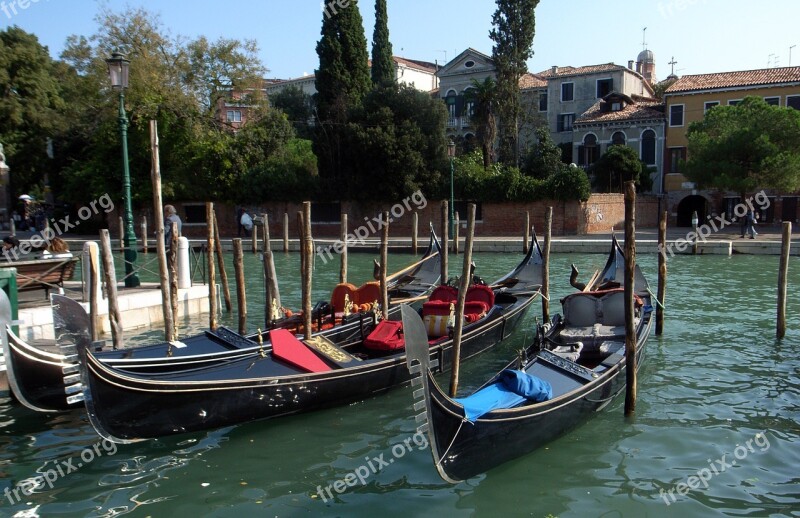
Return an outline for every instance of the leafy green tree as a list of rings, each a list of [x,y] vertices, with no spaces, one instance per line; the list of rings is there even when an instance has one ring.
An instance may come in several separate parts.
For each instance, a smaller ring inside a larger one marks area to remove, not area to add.
[[[598,190],[609,192],[623,192],[625,182],[632,180],[639,186],[647,173],[647,169],[634,149],[625,145],[613,145],[607,150],[592,167],[593,172]]]
[[[350,109],[359,107],[364,97],[372,89],[368,63],[367,44],[357,0],[351,0],[349,4],[334,15],[324,14],[321,32],[321,38],[316,48],[319,59],[319,67],[316,71],[316,88],[315,103],[317,110],[317,128],[314,140],[314,150],[319,158],[320,175],[335,185],[346,177],[343,172],[343,134],[348,121]]]
[[[395,201],[421,188],[426,192],[431,192],[442,182],[440,173],[446,166],[445,154],[446,146],[444,131],[446,119],[446,110],[442,103],[426,94],[404,84],[391,87],[379,88],[367,95],[362,108],[354,113],[348,128],[346,143],[347,156],[346,183],[341,183],[350,199],[375,199],[387,201]]]
[[[527,60],[533,56],[532,48],[535,31],[535,10],[540,0],[496,0],[497,7],[492,19],[493,28],[490,32],[490,37],[494,42],[492,57],[496,68],[500,123],[499,130],[499,159],[504,163],[517,166],[519,159],[519,130],[521,107],[519,80],[527,71]]]
[[[534,132],[537,142],[531,148],[524,160],[522,171],[528,176],[541,179],[546,179],[567,167],[562,161],[562,151],[552,140],[549,130],[546,126],[536,128]]]
[[[270,102],[271,106],[280,110],[286,114],[289,120],[293,125],[297,134],[301,138],[311,138],[312,133],[309,125],[309,121],[313,114],[313,104],[311,96],[305,93],[299,88],[295,86],[290,86],[277,93],[270,96]]]
[[[497,85],[493,78],[487,76],[482,83],[472,78],[472,88],[468,91],[475,106],[472,119],[476,126],[477,140],[481,146],[484,168],[488,168],[494,161],[494,149],[497,132],[496,116],[497,94]]]
[[[4,145],[6,158],[11,168],[11,192],[18,194],[43,181],[44,173],[52,172],[52,162],[47,155],[47,142],[63,128],[65,122],[61,114],[64,107],[57,67],[50,58],[47,49],[40,44],[37,37],[15,26],[0,32],[0,140]]]
[[[259,48],[255,40],[241,40],[221,38],[214,42],[210,42],[202,36],[187,45],[188,67],[185,80],[201,106],[205,107],[208,112],[213,112],[221,98],[230,98],[233,93],[240,95],[250,105],[264,101],[261,88],[262,77],[267,71],[258,57]]]
[[[392,47],[389,36],[388,19],[386,0],[376,0],[375,5],[375,24],[373,36],[371,76],[373,85],[378,86],[388,86],[396,83],[395,68]]]
[[[786,192],[794,192],[800,189],[800,110],[769,105],[759,97],[748,97],[736,106],[721,106],[708,110],[703,120],[691,124],[687,134],[689,145],[689,158],[684,169],[685,176],[704,188],[709,187],[737,192],[744,198],[746,193],[766,188],[770,188]]]

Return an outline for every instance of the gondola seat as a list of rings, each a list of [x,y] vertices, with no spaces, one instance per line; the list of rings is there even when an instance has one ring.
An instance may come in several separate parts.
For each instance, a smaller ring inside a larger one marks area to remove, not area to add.
[[[615,289],[602,292],[585,292],[571,294],[562,300],[565,327],[560,334],[562,343],[583,342],[583,354],[593,354],[602,355],[607,353],[601,350],[601,345],[605,342],[615,343],[625,339],[624,289]],[[636,297],[634,303],[636,307],[640,307],[642,303],[640,298]]]
[[[381,296],[380,285],[378,281],[371,281],[364,284],[356,290],[355,299],[359,305],[368,304],[372,304],[376,302],[380,302],[382,298]]]
[[[383,320],[377,325],[364,341],[364,347],[368,349],[382,351],[397,351],[405,348],[405,341],[402,330],[402,321],[395,321]]]
[[[355,296],[357,289],[352,283],[341,283],[336,285],[332,292],[331,296],[330,303],[335,313],[341,313],[344,311],[345,299],[346,295],[351,303],[356,304]]]

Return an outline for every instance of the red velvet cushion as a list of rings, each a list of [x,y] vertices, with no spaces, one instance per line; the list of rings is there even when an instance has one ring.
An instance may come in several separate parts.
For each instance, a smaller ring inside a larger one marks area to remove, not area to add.
[[[444,301],[451,302],[455,303],[457,298],[458,290],[453,287],[444,285],[436,287],[431,294],[428,300],[431,301]]]
[[[482,302],[486,304],[487,310],[494,305],[495,297],[493,290],[485,285],[473,285],[468,289],[466,297],[466,302]]]
[[[468,315],[475,314],[480,315],[488,311],[489,307],[485,302],[479,301],[468,301],[465,303],[464,314]]]
[[[364,346],[369,349],[387,351],[402,350],[405,345],[402,333],[402,321],[396,321],[382,320],[364,341]]]

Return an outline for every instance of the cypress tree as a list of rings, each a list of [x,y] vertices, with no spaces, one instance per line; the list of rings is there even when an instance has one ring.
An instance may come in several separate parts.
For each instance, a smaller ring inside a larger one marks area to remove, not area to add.
[[[350,0],[346,7],[338,8],[334,11],[324,10],[321,37],[316,49],[320,61],[315,80],[317,92],[315,99],[317,110],[318,125],[314,141],[314,150],[319,158],[319,171],[321,176],[334,179],[342,179],[342,145],[349,112],[359,107],[364,97],[371,89],[368,61],[367,44],[357,0]]]
[[[375,24],[373,36],[371,77],[374,86],[386,86],[394,84],[396,80],[392,48],[389,35],[387,5],[386,0],[376,0],[375,5]]]
[[[498,110],[500,116],[499,133],[499,160],[508,165],[517,166],[519,161],[518,152],[519,148],[518,137],[519,120],[521,115],[519,80],[527,71],[526,61],[533,56],[532,46],[535,32],[535,9],[540,0],[496,0],[497,8],[492,18],[493,28],[490,32],[490,38],[495,42],[492,55],[496,69],[497,78]]]

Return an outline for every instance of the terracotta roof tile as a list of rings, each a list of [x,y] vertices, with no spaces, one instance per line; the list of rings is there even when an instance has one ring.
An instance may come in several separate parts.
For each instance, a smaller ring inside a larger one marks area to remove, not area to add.
[[[555,72],[550,68],[538,73],[540,77],[548,79],[552,78],[576,75],[588,74],[622,69],[629,70],[625,67],[612,63],[603,64],[578,67],[565,66],[567,67],[558,67]]]
[[[546,88],[548,84],[546,79],[543,78],[536,74],[526,73],[520,78],[519,83],[519,88],[523,90],[528,89]]]
[[[784,67],[778,68],[764,69],[684,76],[680,78],[666,90],[666,94],[699,90],[730,88],[736,87],[765,85],[796,82],[800,82],[800,67]]]
[[[393,56],[393,60],[398,63],[409,67],[428,72],[432,73],[436,72],[437,68],[436,64],[428,62],[418,60],[414,60],[400,57],[396,56]]]
[[[631,121],[651,119],[665,119],[664,104],[657,100],[644,98],[636,95],[637,103],[626,105],[621,111],[601,111],[601,107],[606,101],[600,100],[575,120],[575,125],[584,124],[627,121]]]

